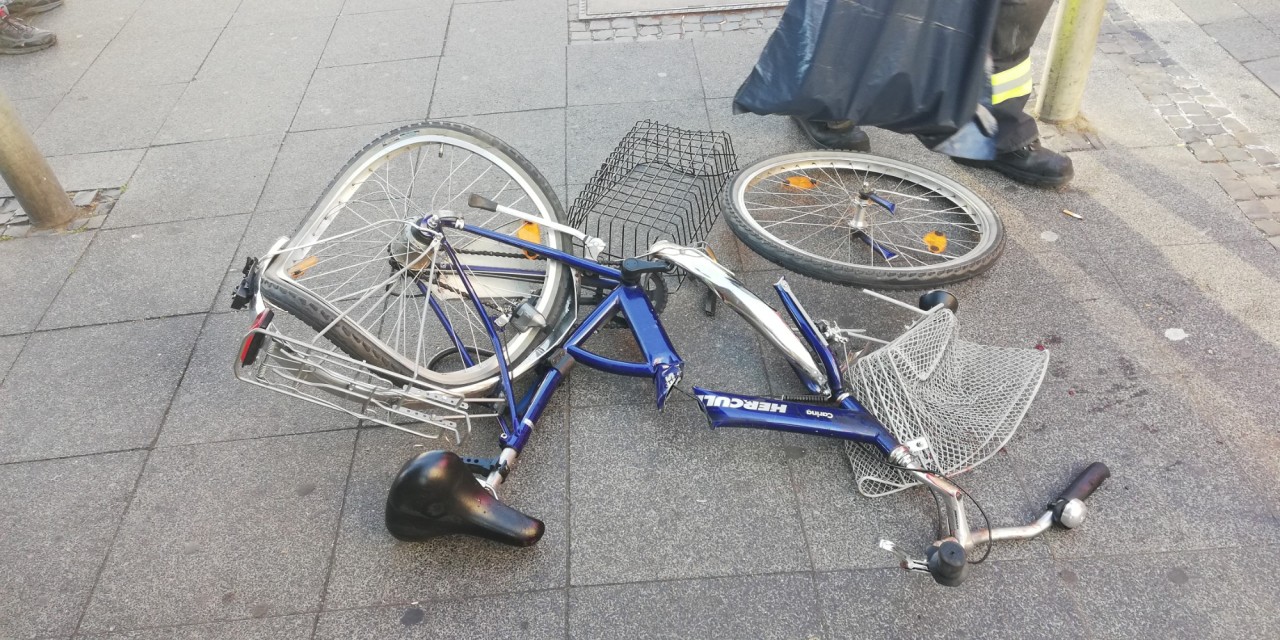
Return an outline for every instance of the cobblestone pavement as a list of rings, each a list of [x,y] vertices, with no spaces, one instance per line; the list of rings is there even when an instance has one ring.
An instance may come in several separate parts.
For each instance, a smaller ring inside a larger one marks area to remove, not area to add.
[[[1257,226],[1276,247],[1280,247],[1280,190],[1276,187],[1280,174],[1280,159],[1271,148],[1233,113],[1232,109],[1210,91],[1194,76],[1179,64],[1118,5],[1109,6],[1110,19],[1099,41],[1099,51],[1119,61],[1139,90],[1157,110],[1197,159],[1204,164],[1218,183],[1237,204],[1241,212]],[[1271,51],[1280,51],[1280,37],[1272,37],[1276,48]],[[1280,2],[1274,2],[1275,16],[1280,16]],[[1280,85],[1268,83],[1274,90]]]
[[[1175,0],[1176,5],[1234,58],[1274,91],[1280,93],[1280,0],[1250,0],[1211,2],[1202,2],[1195,0]]]
[[[1268,86],[1268,3],[1125,0],[1112,3],[1077,127],[1042,129],[1046,145],[1071,154],[1078,175],[1063,191],[1034,190],[924,151],[913,139],[871,130],[874,153],[921,164],[969,185],[1001,214],[1008,248],[992,271],[956,286],[964,336],[979,343],[1050,349],[1050,372],[1029,414],[1006,450],[960,480],[995,522],[1029,519],[1089,460],[1106,460],[1114,476],[1093,498],[1085,526],[1025,544],[1001,544],[958,590],[901,572],[876,542],[885,537],[914,550],[929,540],[933,502],[918,490],[873,500],[858,497],[840,443],[768,432],[711,433],[686,398],[654,412],[649,384],[578,369],[544,416],[503,498],[548,524],[541,543],[519,551],[469,538],[408,545],[390,538],[382,522],[387,483],[405,459],[431,444],[234,381],[229,366],[250,319],[226,308],[241,265],[298,224],[337,169],[370,139],[402,123],[434,117],[471,123],[513,144],[570,203],[621,136],[639,119],[731,133],[740,163],[808,147],[786,119],[731,115],[731,100],[778,16],[762,10],[585,24],[564,0],[72,0],[34,21],[59,33],[59,45],[41,53],[0,58],[0,83],[66,187],[89,206],[108,204],[73,232],[31,233],[5,191],[0,199],[0,457],[0,638],[522,638],[1277,637],[1280,563],[1280,412],[1276,152],[1280,147],[1280,98]],[[674,293],[663,319],[696,384],[751,394],[799,392],[785,364],[730,313],[707,319],[689,289]],[[813,315],[889,335],[906,319],[848,289],[785,274]],[[764,297],[783,271],[744,248],[721,223],[709,238],[723,261]],[[496,426],[480,425],[460,450],[492,456]],[[600,338],[625,352],[624,333]],[[1032,55],[1042,63],[1048,33]]]
[[[623,17],[603,19],[573,18],[579,7],[579,2],[571,2],[569,6],[571,21],[569,26],[571,43],[580,44],[607,42],[638,42],[706,37],[714,38],[739,31],[751,35],[767,34],[777,26],[782,10],[776,8],[653,16]]]

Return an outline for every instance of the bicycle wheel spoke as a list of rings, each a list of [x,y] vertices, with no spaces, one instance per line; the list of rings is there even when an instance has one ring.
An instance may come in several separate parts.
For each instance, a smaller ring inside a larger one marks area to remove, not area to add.
[[[497,372],[488,323],[527,302],[544,317],[554,318],[568,282],[565,265],[549,260],[530,260],[516,248],[460,230],[443,229],[460,264],[454,265],[431,232],[417,228],[432,216],[453,215],[465,221],[465,227],[512,234],[525,221],[506,214],[469,209],[465,204],[469,193],[479,193],[540,218],[559,221],[553,193],[529,176],[537,173],[490,138],[463,126],[426,124],[416,130],[404,129],[385,137],[352,162],[284,250],[283,267],[275,272],[275,282],[304,291],[322,306],[290,307],[286,311],[320,314],[308,323],[345,350],[354,343],[359,349],[353,356],[363,360],[368,351],[381,351],[378,362],[396,362],[413,377],[448,385],[481,380]],[[542,333],[537,327],[517,329],[509,323],[498,329],[498,341],[511,358],[528,352]],[[564,248],[567,237],[539,225],[540,241],[552,248]],[[461,348],[467,356],[449,356],[445,370],[428,369],[438,353]],[[462,279],[470,282],[478,308]]]
[[[765,160],[745,170],[735,182],[731,196],[735,216],[756,233],[743,238],[756,249],[783,256],[797,255],[797,268],[822,262],[865,273],[868,282],[898,271],[934,271],[991,255],[1002,238],[990,236],[1000,225],[988,206],[971,193],[935,174],[900,162],[866,155],[837,152],[815,152],[783,155],[775,161]]]

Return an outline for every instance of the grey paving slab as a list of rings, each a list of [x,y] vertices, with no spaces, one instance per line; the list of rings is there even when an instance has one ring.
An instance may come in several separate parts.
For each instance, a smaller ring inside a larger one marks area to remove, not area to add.
[[[56,46],[33,55],[16,55],[6,59],[6,64],[0,68],[0,82],[5,88],[6,96],[13,100],[38,97],[61,96],[68,92],[108,44],[115,32],[106,33],[95,30],[82,34],[81,39],[63,32]]]
[[[235,638],[245,640],[302,640],[311,638],[316,616],[308,614],[192,625],[108,633],[101,635],[77,636],[99,640],[219,640],[225,638]]]
[[[6,241],[0,251],[0,290],[4,290],[7,303],[0,312],[0,334],[16,334],[34,329],[74,268],[75,264],[94,236],[92,232],[17,239]]]
[[[449,21],[449,11],[438,7],[365,13],[348,13],[338,19],[319,64],[323,67],[370,63],[441,56],[443,50],[445,29]]]
[[[565,92],[565,46],[523,50],[516,58],[496,47],[483,52],[474,52],[464,55],[447,55],[441,59],[431,110],[431,117],[443,117],[564,107],[566,103]]]
[[[1183,149],[1166,147],[1143,149],[1121,149],[1073,154],[1076,172],[1075,187],[1055,196],[1049,196],[1036,209],[1052,220],[1050,228],[1061,236],[1054,244],[1061,250],[1078,247],[1081,253],[1091,248],[1101,256],[1124,254],[1134,259],[1160,252],[1166,246],[1259,239],[1258,231],[1238,210],[1217,184],[1206,176],[1202,165]],[[1083,224],[1077,224],[1060,213],[1063,207],[1085,217]]]
[[[11,101],[28,132],[36,130],[61,99],[62,95],[51,95]]]
[[[686,39],[623,45],[611,44],[569,47],[568,71],[568,100],[571,105],[602,104],[703,98],[702,82],[697,70],[697,64],[692,43]]]
[[[35,334],[11,369],[0,391],[0,443],[0,461],[12,462],[144,447],[151,445],[190,354],[200,327],[200,317],[188,317],[113,324]],[[55,404],[48,398],[60,398]]]
[[[1062,562],[1060,575],[1066,577],[1065,590],[1072,594],[1095,637],[1271,637],[1280,632],[1280,624],[1274,614],[1274,604],[1280,596],[1275,581],[1268,578],[1280,563],[1275,546],[1240,549],[1216,549],[1175,553],[1085,559]]]
[[[344,0],[262,0],[247,4],[240,4],[229,25],[234,26],[253,24],[268,24],[308,18],[336,17],[341,11]]]
[[[756,161],[783,153],[810,150],[812,145],[789,119],[781,116],[759,116],[752,114],[733,115],[731,98],[706,100],[706,106],[713,130],[728,132],[731,136],[740,169]]]
[[[540,110],[451,118],[451,120],[475,126],[499,138],[517,150],[537,168],[551,185],[563,185],[565,178],[565,164],[566,114],[564,109],[546,109]],[[566,211],[571,203],[564,201]]]
[[[1274,31],[1280,28],[1280,5],[1274,0],[1239,0],[1238,4],[1256,18]]]
[[[100,0],[87,7],[80,3],[62,5],[58,11],[51,11],[28,17],[31,23],[59,34],[59,44],[63,44],[63,38],[81,38],[92,32],[109,36],[114,35],[126,24],[129,18],[143,2],[143,0]]]
[[[812,578],[808,573],[643,583],[573,588],[570,593],[569,637],[580,638],[814,638],[823,636],[823,625]]]
[[[1052,382],[1045,384],[1021,427],[1019,436],[1008,446],[1009,455],[1022,467],[1027,492],[1035,496],[1055,496],[1087,463],[1103,461],[1112,469],[1112,477],[1089,501],[1089,519],[1081,528],[1047,538],[1056,558],[1120,553],[1177,550],[1195,544],[1206,522],[1222,525],[1215,537],[1221,545],[1274,537],[1275,529],[1266,507],[1246,483],[1225,467],[1219,481],[1206,479],[1207,470],[1226,461],[1212,451],[1214,432],[1196,416],[1176,378],[1142,377],[1070,383]]]
[[[247,223],[248,215],[242,215],[105,231],[101,232],[51,306],[42,323],[42,329],[207,311]]]
[[[1280,48],[1280,37],[1252,16],[1246,16],[1205,25],[1203,29],[1236,59],[1242,62],[1247,62],[1273,56]]]
[[[961,588],[942,588],[925,574],[910,574],[900,569],[887,569],[817,574],[816,586],[832,637],[866,638],[934,636],[942,626],[955,637],[1021,638],[1028,637],[1081,638],[1088,636],[1089,630],[1048,563],[1040,561],[987,562],[971,568],[970,576]]]
[[[189,84],[155,137],[154,144],[165,144],[256,135],[277,134],[287,130],[306,89],[307,78],[289,74],[281,76],[222,76],[198,80]]]
[[[1107,268],[1098,265],[1090,272],[1088,267],[1057,253],[1028,254],[1014,247],[990,273],[947,288],[961,300],[960,333],[966,340],[990,346],[1047,349],[1050,355],[1047,379],[1073,380],[1106,377],[1131,377],[1151,373],[1167,373],[1186,369],[1185,365],[1149,352],[1145,345],[1132,342],[1109,325],[1121,314],[1136,314],[1136,310],[1127,306],[1128,296],[1113,294],[1118,286]]]
[[[286,135],[258,205],[259,210],[270,211],[313,207],[335,176],[355,154],[379,136],[406,122],[291,133]]]
[[[1273,91],[1280,95],[1280,56],[1275,56],[1251,62],[1245,65],[1254,75]]]
[[[1161,145],[1175,145],[1181,142],[1164,121],[1162,116],[1150,105],[1122,70],[1095,69],[1089,75],[1081,108],[1083,116],[1109,146],[1138,147]]]
[[[183,94],[184,84],[144,87],[119,88],[106,92],[87,92],[78,91],[68,94],[48,116],[33,136],[37,146],[47,155],[61,155],[144,147],[150,144],[171,110]]]
[[[1162,259],[1138,266],[1131,264],[1119,285],[1135,307],[1141,321],[1153,335],[1166,336],[1169,330],[1181,330],[1188,336],[1180,340],[1169,340],[1169,348],[1185,362],[1185,368],[1218,370],[1257,366],[1267,369],[1280,363],[1280,351],[1272,336],[1278,321],[1250,288],[1251,283],[1273,288],[1275,280],[1248,267],[1219,245],[1190,245],[1166,248]]]
[[[97,571],[107,554],[115,532],[145,458],[144,452],[132,452],[0,466],[0,558],[7,570],[0,576],[0,587],[7,596],[0,600],[0,634],[12,638],[72,634],[90,593]]]
[[[463,4],[455,6],[450,15],[445,55],[463,55],[499,48],[506,52],[563,46],[568,41],[568,21],[565,3],[548,2],[544,0],[511,0],[500,3]]]
[[[80,628],[89,632],[280,615],[318,611],[355,435],[352,431],[161,449],[153,451]]]
[[[768,36],[744,35],[713,39],[701,38],[693,41],[699,71],[706,98],[731,98],[750,74]]]
[[[223,30],[218,42],[200,68],[198,79],[208,79],[223,76],[257,75],[272,76],[286,75],[307,78],[314,71],[334,27],[334,18],[298,19],[294,18],[262,24],[232,25]]]
[[[256,136],[181,144],[150,148],[127,188],[113,209],[105,225],[109,228],[219,216],[249,212],[253,210],[264,186],[281,142],[280,134]]]
[[[315,637],[319,639],[353,639],[370,637],[389,638],[476,638],[511,639],[564,637],[565,631],[565,593],[561,590],[545,590],[518,594],[457,600],[448,602],[331,612],[321,614]]]
[[[428,9],[439,12],[448,13],[453,0],[348,0],[344,4],[342,10],[343,15],[411,9]]]
[[[76,92],[108,91],[113,88],[183,83],[191,81],[222,32],[221,27],[189,31],[172,31],[165,29],[128,29],[119,34],[94,62],[76,84]]]
[[[239,4],[239,0],[212,0],[205,2],[194,0],[145,0],[128,21],[127,28],[143,31],[166,29],[178,32],[225,27]]]
[[[127,184],[140,164],[145,153],[145,149],[140,148],[49,157],[47,161],[65,190],[72,191],[106,188],[119,188]]]
[[[385,529],[385,506],[387,487],[405,461],[418,454],[445,445],[392,429],[362,430],[347,496],[332,575],[326,595],[326,609],[381,605],[402,605],[417,602],[428,611],[437,606],[454,607],[451,601],[475,596],[564,587],[567,581],[566,568],[569,534],[567,527],[567,427],[562,404],[545,412],[520,460],[520,469],[508,478],[499,495],[505,503],[546,523],[545,536],[533,547],[518,549],[471,537],[446,537],[418,543],[397,542]],[[496,424],[479,424],[457,450],[462,455],[496,455]]]
[[[609,583],[767,573],[810,569],[798,510],[775,433],[749,431],[712,433],[693,403],[676,398],[659,414],[652,407],[625,405],[572,410],[572,537],[571,582],[576,586]]]
[[[1245,10],[1233,2],[1204,2],[1200,0],[1173,0],[1177,7],[1195,22],[1199,24],[1204,25],[1232,20],[1250,16]]]
[[[586,184],[627,132],[639,121],[648,119],[673,126],[697,130],[709,130],[709,125],[705,105],[702,100],[684,100],[671,102],[651,103],[647,102],[570,107],[566,112],[567,124],[566,142],[567,164],[567,183],[572,184]]]
[[[1214,449],[1233,456],[1240,466],[1250,469],[1249,477],[1255,490],[1270,504],[1280,504],[1280,467],[1270,453],[1280,444],[1280,435],[1273,427],[1273,417],[1280,408],[1280,382],[1256,372],[1243,370],[1211,376],[1185,376],[1183,380],[1199,418],[1217,432],[1218,439],[1213,441]]]
[[[291,131],[321,129],[426,118],[439,59],[433,58],[413,59],[317,69],[308,86],[307,92],[292,123]]]
[[[280,211],[258,211],[253,214],[248,224],[242,241],[229,265],[221,287],[215,299],[212,311],[216,313],[234,312],[230,305],[231,295],[243,278],[243,270],[247,257],[261,258],[281,236],[292,236],[302,219],[310,211],[303,209],[293,209]],[[244,315],[240,315],[242,323],[251,321]]]
[[[10,367],[27,341],[27,336],[23,335],[10,336],[0,337],[0,383],[5,379]]]
[[[350,416],[239,381],[232,375],[231,366],[252,319],[251,314],[212,314],[196,345],[195,352],[168,413],[157,445],[169,446],[356,427],[357,420]]]

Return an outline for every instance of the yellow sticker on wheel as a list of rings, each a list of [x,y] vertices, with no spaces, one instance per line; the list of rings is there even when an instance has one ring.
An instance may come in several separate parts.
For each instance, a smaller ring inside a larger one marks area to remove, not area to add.
[[[944,233],[937,231],[931,231],[923,237],[923,241],[931,253],[940,254],[946,250],[948,241]]]
[[[816,181],[806,176],[793,176],[786,179],[788,185],[794,188],[802,190],[807,190],[815,188],[818,185]]]
[[[519,239],[534,243],[539,243],[541,235],[539,225],[526,221],[516,230],[516,235]],[[536,259],[537,255],[529,251],[524,251],[525,256],[531,260]]]
[[[288,269],[288,273],[289,277],[296,280],[306,273],[305,272],[319,262],[319,257],[312,255],[298,262]]]

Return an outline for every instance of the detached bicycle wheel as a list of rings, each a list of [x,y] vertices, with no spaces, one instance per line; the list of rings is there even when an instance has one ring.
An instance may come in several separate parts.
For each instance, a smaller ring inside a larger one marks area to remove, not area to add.
[[[459,216],[468,226],[500,231],[569,252],[569,236],[504,214],[468,208],[468,195],[475,193],[548,221],[560,222],[565,218],[561,203],[540,173],[513,148],[476,128],[454,123],[432,121],[408,126],[389,132],[367,146],[340,172],[263,276],[261,290],[269,302],[302,320],[349,356],[400,375],[461,393],[482,392],[497,380],[498,363],[485,320],[496,325],[508,366],[514,370],[534,349],[565,311],[572,278],[567,265],[527,254],[513,247],[455,230],[445,231],[458,261],[414,232],[419,221],[428,216]],[[479,311],[461,278],[464,273],[481,305]]]
[[[1002,252],[1005,238],[1002,223],[988,204],[969,189],[937,173],[906,163],[872,155],[835,151],[813,151],[770,157],[741,170],[726,192],[726,217],[737,236],[756,252],[779,265],[808,276],[835,283],[883,289],[918,289],[935,287],[972,277],[991,267]]]

